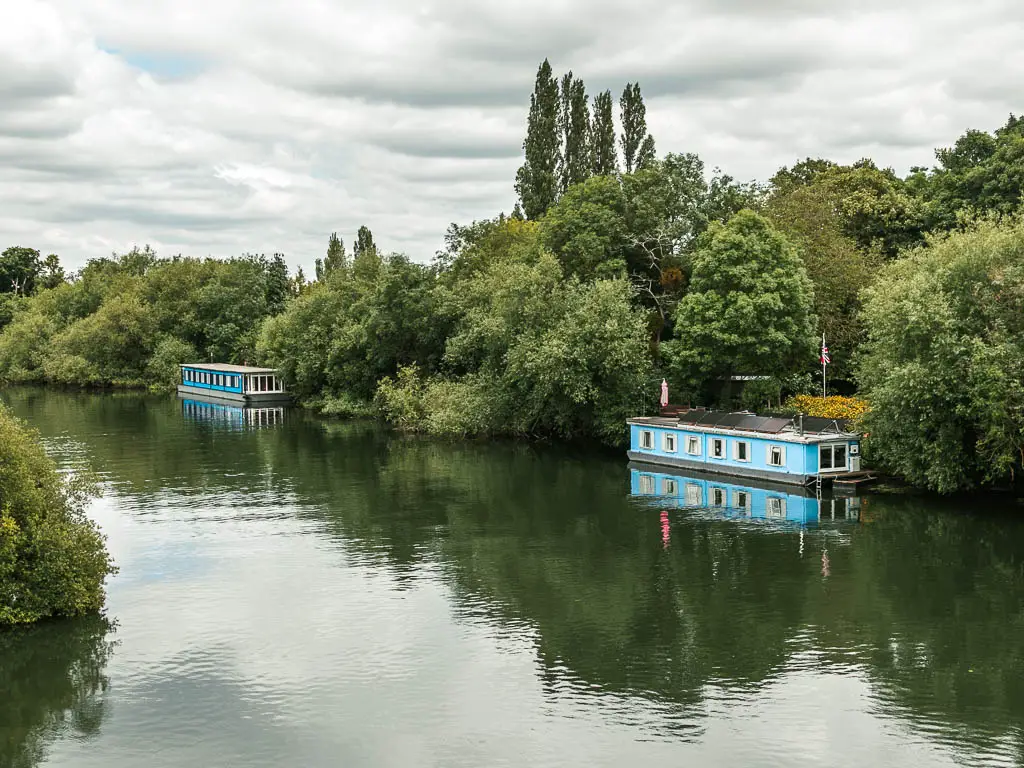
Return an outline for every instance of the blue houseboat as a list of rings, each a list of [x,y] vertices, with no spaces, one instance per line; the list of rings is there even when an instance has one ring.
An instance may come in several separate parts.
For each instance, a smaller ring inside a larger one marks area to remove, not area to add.
[[[671,416],[631,418],[629,459],[683,470],[692,470],[799,485],[861,477],[860,446],[861,434],[849,431],[845,421],[801,416],[793,417],[760,416],[750,413],[735,413],[698,410],[687,410]]]
[[[743,483],[714,474],[694,471],[680,474],[652,464],[632,462],[630,466],[631,495],[640,498],[649,498],[661,508],[678,509],[712,513],[716,518],[760,520],[790,523],[805,526],[828,522],[858,522],[860,517],[861,501],[858,497],[820,497],[812,490],[786,483],[755,481]]]
[[[276,369],[225,364],[194,364],[181,364],[181,377],[177,389],[180,396],[185,397],[239,404],[254,405],[283,404],[290,401],[290,397]]]

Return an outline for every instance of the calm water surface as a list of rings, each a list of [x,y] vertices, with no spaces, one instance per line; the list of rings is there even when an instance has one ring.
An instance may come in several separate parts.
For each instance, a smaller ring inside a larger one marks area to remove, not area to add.
[[[0,634],[0,766],[203,766],[964,766],[1024,764],[1024,510],[1001,512],[985,498],[951,504],[875,495],[809,526],[678,508],[680,503],[633,496],[626,460],[518,445],[451,444],[397,437],[367,426],[321,422],[292,411],[279,423],[245,426],[231,410],[217,417],[191,412],[176,399],[9,390],[0,396],[42,432],[53,455],[66,467],[92,466],[102,477],[106,495],[91,505],[121,570],[109,583],[109,619],[52,624],[25,632]]]

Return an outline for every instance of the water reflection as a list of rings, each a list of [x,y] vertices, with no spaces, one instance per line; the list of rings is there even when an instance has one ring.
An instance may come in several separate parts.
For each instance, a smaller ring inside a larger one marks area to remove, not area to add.
[[[179,713],[194,712],[180,732],[247,733],[233,745],[211,737],[199,762],[323,765],[338,753],[367,764],[430,763],[463,765],[518,761],[539,765],[622,763],[673,764],[688,756],[699,764],[785,765],[789,764],[1024,765],[1024,527],[1020,518],[906,497],[818,498],[787,488],[757,487],[625,466],[619,457],[580,456],[539,446],[439,442],[388,435],[372,425],[320,422],[295,411],[275,429],[209,429],[168,401],[150,398],[95,398],[29,391],[4,395],[49,438],[63,461],[89,461],[116,489],[103,513],[123,566],[111,599],[131,628],[116,691],[130,691],[148,702],[105,720],[106,750],[94,751],[95,764],[117,765],[114,746],[155,740],[173,690]],[[260,708],[239,713],[201,698],[214,689],[237,691]],[[268,717],[282,727],[256,736],[226,719]],[[183,756],[168,725],[165,764]],[[317,747],[298,755],[297,743]]]
[[[0,632],[0,764],[6,768],[30,768],[44,762],[49,747],[60,738],[90,739],[97,736],[107,713],[106,692],[109,684],[106,669],[114,644],[109,638],[112,627],[104,618],[89,617],[77,620],[47,623],[31,628]]]
[[[709,512],[722,519],[764,520],[809,525],[817,525],[823,522],[856,522],[860,517],[861,501],[859,497],[836,496],[831,494],[818,495],[813,488],[790,485],[732,479],[724,476],[693,472],[688,475],[666,473],[664,468],[638,463],[630,463],[631,494],[636,497],[650,497],[663,507]]]
[[[257,428],[276,426],[283,423],[286,410],[282,407],[262,407],[240,406],[198,399],[184,398],[181,401],[182,414],[186,421],[205,423],[236,429]]]

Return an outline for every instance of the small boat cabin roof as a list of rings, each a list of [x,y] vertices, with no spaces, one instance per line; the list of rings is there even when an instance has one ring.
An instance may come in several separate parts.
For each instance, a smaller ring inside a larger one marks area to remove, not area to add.
[[[838,438],[860,438],[859,434],[851,431],[847,420],[805,416],[758,415],[751,412],[733,412],[698,409],[683,410],[676,413],[652,417],[638,417],[627,420],[630,425],[675,429],[691,432],[701,432],[715,434],[742,435],[776,441],[809,444],[834,440]]]
[[[229,364],[203,363],[185,363],[180,365],[181,368],[185,368],[236,374],[276,374],[277,370],[272,368],[245,366]]]

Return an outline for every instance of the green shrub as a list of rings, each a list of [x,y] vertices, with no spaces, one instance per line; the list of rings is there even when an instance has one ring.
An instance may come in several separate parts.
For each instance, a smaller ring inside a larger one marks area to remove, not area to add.
[[[98,527],[84,514],[85,502],[96,490],[82,475],[70,476],[58,472],[56,465],[45,453],[35,433],[0,407],[0,626],[31,623],[49,617],[79,615],[98,611],[104,604],[104,580],[114,569]]]

